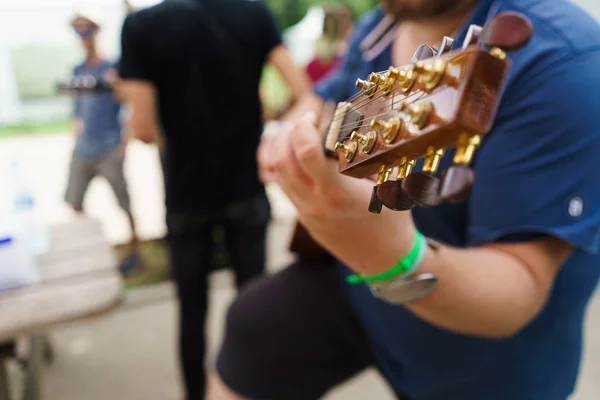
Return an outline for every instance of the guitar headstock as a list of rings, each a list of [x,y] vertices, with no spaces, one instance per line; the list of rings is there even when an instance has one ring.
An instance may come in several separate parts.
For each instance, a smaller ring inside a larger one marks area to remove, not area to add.
[[[374,189],[370,212],[380,212],[382,204],[394,210],[407,210],[417,205],[433,206],[445,201],[459,201],[465,198],[474,181],[473,171],[468,167],[482,138],[492,127],[498,107],[501,93],[510,68],[507,52],[522,48],[532,36],[532,26],[529,20],[521,14],[508,12],[499,15],[482,27],[472,25],[461,48],[454,50],[454,40],[446,37],[437,49],[423,45],[416,51],[412,64],[398,68],[392,67],[384,72],[371,74],[365,79],[356,81],[361,93],[348,101],[339,103],[327,133],[325,147],[329,154],[337,153],[341,173],[360,178],[378,174],[378,182]],[[456,148],[453,164],[440,179],[435,176],[444,153],[451,148]],[[417,160],[424,157],[422,172],[410,173]]]

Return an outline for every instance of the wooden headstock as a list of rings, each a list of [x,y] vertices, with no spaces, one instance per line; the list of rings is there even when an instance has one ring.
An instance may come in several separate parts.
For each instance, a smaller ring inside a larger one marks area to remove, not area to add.
[[[346,102],[339,103],[327,133],[325,147],[329,154],[337,153],[341,173],[362,178],[377,174],[378,180],[373,192],[370,211],[380,213],[382,204],[394,210],[407,210],[417,205],[433,206],[445,201],[460,201],[467,195],[475,179],[473,172],[469,167],[475,151],[484,136],[492,127],[499,104],[501,93],[510,68],[507,52],[521,48],[528,42],[533,32],[531,23],[525,16],[510,11],[497,16],[483,27],[471,26],[461,48],[453,51],[454,41],[445,37],[438,49],[423,45],[418,49],[410,65],[398,68],[391,67],[385,72],[370,74],[365,80],[359,79],[356,86],[362,89],[359,94]],[[451,148],[456,148],[453,165],[445,171],[441,179],[435,176],[444,153]],[[416,160],[424,157],[422,172],[411,173]]]

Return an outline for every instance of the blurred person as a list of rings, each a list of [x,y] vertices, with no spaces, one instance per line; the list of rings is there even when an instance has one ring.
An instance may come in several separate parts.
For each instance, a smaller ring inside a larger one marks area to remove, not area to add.
[[[110,91],[79,93],[74,94],[74,104],[72,128],[76,136],[76,143],[72,156],[65,198],[75,212],[82,213],[84,197],[91,181],[98,175],[106,179],[115,193],[119,204],[127,216],[131,233],[129,248],[130,253],[122,262],[120,269],[122,273],[129,273],[138,266],[140,261],[139,242],[137,237],[135,220],[132,214],[130,197],[124,171],[125,150],[127,143],[126,138],[123,134],[120,118],[121,107],[118,101]],[[76,12],[70,22],[71,27],[80,39],[86,56],[85,60],[73,69],[73,76],[92,76],[99,80],[112,81],[116,72],[114,63],[102,57],[97,46],[97,36],[100,30],[100,20],[93,9],[83,8]]]
[[[600,191],[595,170],[600,167],[600,119],[593,117],[600,106],[600,27],[596,21],[568,0],[382,0],[382,7],[358,20],[342,67],[316,87],[316,95],[306,95],[299,109],[320,112],[325,101],[341,102],[355,94],[354,82],[370,73],[410,63],[415,49],[422,44],[437,46],[445,35],[457,38],[460,47],[470,24],[483,25],[501,11],[514,10],[527,15],[535,28],[531,41],[521,50],[509,54],[512,66],[493,128],[485,137],[474,159],[476,182],[466,202],[395,212],[385,209],[378,216],[367,212],[374,183],[368,179],[355,179],[338,173],[338,162],[324,158],[322,141],[310,117],[265,139],[259,149],[259,163],[264,180],[279,184],[297,208],[299,219],[313,238],[339,260],[319,266],[296,263],[274,275],[256,281],[244,288],[228,311],[225,335],[209,386],[209,400],[267,399],[272,400],[317,399],[370,366],[379,369],[398,399],[433,400],[566,400],[575,389],[581,359],[584,315],[600,275]],[[375,277],[406,261],[414,273],[436,274],[438,285],[412,296],[402,291],[402,275],[379,284],[407,299],[399,304],[375,291],[356,277]],[[454,152],[448,150],[439,169],[443,171],[452,161]],[[424,253],[416,261],[406,255]]]
[[[339,3],[327,5],[324,9],[325,16],[323,26],[323,33],[317,40],[315,44],[315,57],[308,64],[306,70],[313,84],[317,83],[330,73],[334,71],[341,65],[353,23],[353,15],[349,8],[343,4]]]
[[[272,14],[261,1],[233,0],[188,0],[184,1],[167,1],[132,14],[126,18],[122,30],[119,93],[129,106],[128,130],[132,136],[146,143],[155,142],[164,132],[168,242],[172,272],[177,286],[180,308],[179,345],[186,399],[203,399],[205,392],[205,324],[208,305],[208,279],[211,257],[214,251],[213,232],[216,227],[223,226],[226,245],[238,288],[265,272],[265,236],[270,217],[270,207],[263,184],[259,181],[256,153],[262,130],[262,116],[259,98],[259,82],[264,65],[269,62],[279,71],[290,87],[293,98],[298,98],[311,89],[309,79],[293,64]]]

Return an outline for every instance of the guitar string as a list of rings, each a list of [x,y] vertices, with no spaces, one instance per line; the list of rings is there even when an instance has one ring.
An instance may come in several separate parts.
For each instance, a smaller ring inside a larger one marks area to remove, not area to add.
[[[382,116],[395,111],[400,111],[402,107],[394,108],[394,104],[395,100],[392,98],[392,105],[389,110],[375,115],[370,116],[369,118],[365,119],[358,125],[356,129],[359,129],[371,123],[369,122],[380,116]],[[418,100],[425,93],[421,91],[415,92],[407,96],[404,96],[401,103],[403,103],[408,100],[412,103]],[[355,124],[353,123],[348,123],[341,126],[340,129],[346,128]],[[412,98],[417,97],[416,100]]]

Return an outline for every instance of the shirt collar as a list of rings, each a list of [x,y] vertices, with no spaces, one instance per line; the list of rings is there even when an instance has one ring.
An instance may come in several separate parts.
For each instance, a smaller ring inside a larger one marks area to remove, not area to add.
[[[381,11],[383,16],[379,22],[371,31],[369,31],[360,44],[360,49],[362,53],[364,61],[370,62],[380,56],[390,47],[394,40],[395,34],[400,22],[385,14]],[[462,41],[470,24],[484,25],[493,15],[497,14],[502,4],[502,0],[480,0],[480,2],[467,22],[461,29],[459,34],[456,39],[458,44]]]

